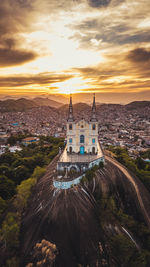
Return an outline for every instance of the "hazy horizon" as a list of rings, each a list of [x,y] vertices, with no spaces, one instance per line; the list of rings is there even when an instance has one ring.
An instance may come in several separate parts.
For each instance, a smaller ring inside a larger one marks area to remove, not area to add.
[[[122,104],[127,104],[136,101],[150,101],[150,92],[145,92],[145,98],[141,98],[143,97],[142,94],[138,93],[140,94],[134,93],[130,94],[130,96],[122,93],[118,94],[116,93],[109,94],[109,100],[107,93],[96,93],[96,102],[99,103],[103,103]],[[0,100],[15,99],[15,100],[21,98],[31,99],[31,100],[37,97],[47,98],[64,104],[68,104],[69,100],[69,95],[63,95],[59,94],[55,95],[56,94],[46,95],[41,94],[43,95],[20,95],[12,96],[14,95],[9,96],[9,95],[4,96],[0,96]],[[91,104],[93,99],[93,93],[81,93],[77,94],[72,94],[73,101],[73,105],[75,103],[83,102],[83,103]],[[123,100],[126,99],[125,101]]]

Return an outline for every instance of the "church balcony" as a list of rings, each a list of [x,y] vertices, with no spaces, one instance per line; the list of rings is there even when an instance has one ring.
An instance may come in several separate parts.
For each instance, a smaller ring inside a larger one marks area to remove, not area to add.
[[[73,162],[71,163],[79,162],[77,163],[86,162],[91,162],[103,157],[103,153],[101,148],[98,142],[97,149],[98,149],[97,153],[94,154],[90,153],[84,153],[83,155],[79,153],[75,153],[73,152],[71,153],[67,152],[66,148],[65,147],[64,151],[60,157],[59,162],[62,163],[69,163]]]

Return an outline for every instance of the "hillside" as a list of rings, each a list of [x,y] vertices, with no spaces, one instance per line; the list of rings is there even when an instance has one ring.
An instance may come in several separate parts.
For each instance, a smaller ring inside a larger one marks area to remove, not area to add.
[[[133,102],[132,102],[126,105],[126,109],[128,110],[139,109],[149,107],[150,109],[150,101],[135,101]]]
[[[16,100],[11,99],[3,100],[5,101],[0,101],[0,112],[12,112],[25,111],[32,108],[43,106],[48,106],[56,108],[58,108],[63,105],[62,104],[56,101],[48,99],[49,98],[39,98],[41,97],[30,100],[29,100],[25,98],[21,98]]]
[[[60,106],[64,105],[59,102],[49,99],[50,98],[46,98],[36,97],[38,98],[34,98],[33,101],[39,106],[49,106],[57,108],[62,107]]]
[[[32,108],[44,106],[49,106],[54,108],[58,108],[60,111],[67,113],[68,111],[68,104],[63,104],[63,102],[59,102],[48,98],[41,97],[37,97],[31,100],[24,98],[16,99],[18,100],[10,99],[0,101],[0,112],[12,112],[25,111]],[[130,103],[126,105],[116,104],[97,104],[97,114],[100,115],[102,111],[103,112],[112,112],[117,109],[117,112],[124,111],[139,110],[147,108],[149,109],[150,107],[150,101],[136,101]],[[88,116],[91,109],[91,105],[81,102],[83,103],[77,103],[73,105],[74,113],[77,114],[77,117],[80,117],[82,113],[86,114],[86,112]]]
[[[0,112],[13,112],[24,111],[28,109],[33,108],[39,106],[36,103],[31,100],[28,100],[24,98],[20,98],[22,99],[14,100],[10,99],[2,101],[0,101]]]

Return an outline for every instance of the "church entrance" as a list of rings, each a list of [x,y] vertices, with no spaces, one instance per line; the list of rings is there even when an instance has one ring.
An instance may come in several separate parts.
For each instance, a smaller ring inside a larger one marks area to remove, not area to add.
[[[80,154],[84,154],[85,150],[84,152],[84,146],[81,146],[80,149]]]
[[[95,154],[95,147],[92,147],[92,154]]]

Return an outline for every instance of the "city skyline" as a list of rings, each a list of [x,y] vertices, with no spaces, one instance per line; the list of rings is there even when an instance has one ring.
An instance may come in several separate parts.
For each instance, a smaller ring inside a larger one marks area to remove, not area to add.
[[[76,98],[80,100],[84,99],[88,101],[91,93],[96,92],[98,101],[114,103],[127,103],[136,100],[150,100],[150,38],[149,34],[150,26],[150,17],[149,13],[150,3],[148,0],[123,1],[117,0],[80,0],[73,1],[68,0],[64,1],[33,0],[32,2],[27,0],[7,0],[1,3],[0,12],[1,19],[0,24],[1,33],[0,50],[0,97],[3,98],[7,96],[20,97],[48,96],[60,94],[67,94],[74,93]]]

